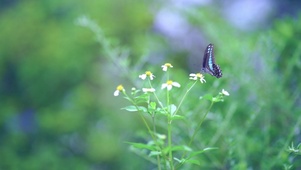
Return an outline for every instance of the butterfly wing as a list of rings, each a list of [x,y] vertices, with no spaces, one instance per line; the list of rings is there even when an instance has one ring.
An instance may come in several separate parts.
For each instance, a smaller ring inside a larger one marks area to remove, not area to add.
[[[205,52],[204,53],[202,67],[202,72],[207,73],[218,78],[222,77],[222,73],[220,68],[215,62],[213,46],[213,44],[209,44],[206,48]]]

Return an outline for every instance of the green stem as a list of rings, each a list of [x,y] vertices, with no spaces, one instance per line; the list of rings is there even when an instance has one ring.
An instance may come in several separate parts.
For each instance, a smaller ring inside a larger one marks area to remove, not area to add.
[[[207,116],[207,115],[212,107],[214,102],[212,101],[208,109],[203,117],[200,121],[196,128],[190,141],[188,145],[190,147],[196,135],[202,124]]]
[[[168,109],[166,110],[168,110],[167,121],[167,131],[168,149],[169,147],[168,153],[169,151],[168,156],[170,158],[168,158],[170,169],[173,170],[173,166],[172,151],[171,134],[172,133],[171,131],[172,129],[171,124],[172,120],[171,122],[171,115],[172,117],[171,112],[170,105],[169,96],[169,92],[167,89],[166,96],[166,100],[168,101],[166,101]]]
[[[172,170],[174,169],[173,164],[172,148],[172,134],[171,136],[172,132],[172,128],[171,123],[172,121],[170,119],[170,115],[167,117],[169,117],[168,120],[168,143],[169,153],[169,157],[168,161],[169,159],[170,169]]]
[[[211,103],[209,107],[204,115],[198,124],[188,144],[188,147],[190,147],[192,143],[193,142],[196,135],[201,126],[208,114],[214,103],[212,100]],[[188,151],[185,151],[182,156],[181,159],[181,160],[186,156],[187,152]],[[178,166],[178,167],[182,165],[182,163]]]
[[[155,117],[155,113],[152,114],[153,128],[153,132],[156,134]],[[155,156],[157,157],[157,160],[158,170],[161,170],[161,160],[159,155]],[[156,139],[155,142],[156,144],[157,142],[157,138],[154,139]],[[157,146],[159,146],[158,143]],[[161,151],[161,148],[160,149]]]
[[[149,126],[146,120],[142,114],[140,113],[142,112],[133,100],[124,92],[123,93],[130,101],[135,107],[138,111],[139,114],[147,129],[153,140],[156,141],[156,138],[153,134],[150,127]]]
[[[195,81],[191,86],[189,89],[188,88],[181,100],[175,112],[174,111],[174,115],[176,115],[183,102],[186,97],[188,93],[193,87],[196,83],[198,81]]]
[[[168,152],[169,157],[168,155],[169,159],[168,157],[169,165],[171,170],[174,170],[173,163],[172,146],[172,120],[170,101],[170,97],[169,90],[167,90],[166,95],[166,99],[168,110],[167,108],[168,112],[167,116],[168,130],[168,148],[169,154]],[[167,81],[169,81],[169,73],[167,70]]]
[[[164,107],[160,101],[158,97],[154,91],[153,93],[158,103],[163,110],[165,110]],[[152,89],[153,87],[150,80],[149,78],[148,83],[149,81],[149,85]]]
[[[164,110],[168,115],[168,112],[164,107],[162,104],[162,103],[159,99],[155,92],[153,93],[162,110]],[[157,155],[157,159],[158,169],[160,170],[161,168],[161,160],[159,155]],[[152,116],[153,120],[153,126],[154,132],[156,132],[155,123],[155,118],[153,117]],[[149,85],[152,89],[153,88],[151,82],[149,78],[148,80]],[[169,159],[163,154],[162,153],[162,157],[166,160]],[[165,162],[164,165],[165,169],[167,169],[166,164]],[[156,139],[155,142],[157,143]],[[160,150],[162,151],[161,147]],[[159,146],[159,144],[156,145]]]

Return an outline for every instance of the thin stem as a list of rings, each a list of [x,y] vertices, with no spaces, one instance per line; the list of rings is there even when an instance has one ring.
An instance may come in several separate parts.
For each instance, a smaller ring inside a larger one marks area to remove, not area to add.
[[[189,89],[188,88],[181,100],[175,112],[174,111],[174,115],[176,115],[183,102],[186,97],[188,93],[193,87],[196,83],[198,81],[195,81],[191,86]]]
[[[153,92],[154,95],[161,108],[164,110],[164,106],[163,106],[155,92]],[[152,85],[150,79],[148,79],[149,86],[152,88],[154,87]]]
[[[155,113],[154,113],[150,116],[152,116],[153,128],[153,132],[156,134],[155,117]],[[159,155],[156,156],[157,160],[158,170],[161,170],[161,160]],[[155,142],[156,144],[157,142],[157,138],[154,139],[156,139]],[[161,148],[160,149],[161,151]]]
[[[214,103],[213,101],[212,101],[208,109],[203,117],[200,121],[196,128],[190,141],[188,145],[190,147],[197,133],[197,132],[200,128],[202,124],[207,116],[207,115],[212,107]]]
[[[169,164],[171,169],[173,169],[172,148],[172,132],[171,121],[172,123],[171,119],[171,115],[170,112],[171,114],[170,103],[169,96],[169,92],[167,89],[166,96],[168,111],[167,117],[168,133],[168,141],[169,155],[168,153],[169,157],[168,155],[169,159],[168,157]]]
[[[209,107],[205,113],[203,117],[198,124],[188,144],[188,147],[190,147],[197,133],[201,126],[208,114],[214,103],[212,100],[211,103]],[[187,153],[187,151],[185,151],[182,156],[181,159],[183,159]],[[178,167],[182,165],[182,163],[178,165]]]
[[[301,123],[301,119],[300,116],[296,123],[294,127],[288,135],[287,140],[286,139],[285,143],[276,157],[269,167],[273,167],[277,162],[279,160],[280,160],[281,155],[282,155],[284,154],[282,153],[287,151],[286,147],[289,146],[290,141],[291,142],[294,135],[296,129],[298,129]]]
[[[123,94],[126,96],[135,107],[138,111],[139,114],[147,129],[153,140],[156,141],[156,138],[153,134],[146,120],[142,114],[141,115],[141,111],[134,101],[124,92]]]
[[[172,170],[174,169],[173,164],[172,148],[172,135],[171,137],[172,131],[171,121],[172,122],[170,119],[170,115],[168,115],[168,143],[169,153],[169,157],[168,161],[169,159],[170,169]]]
[[[166,110],[162,104],[162,103],[159,99],[155,92],[153,93],[162,110],[164,110],[167,114],[168,116],[168,110]],[[160,170],[161,168],[161,162],[160,157],[161,156],[157,155],[157,159],[158,169]],[[153,117],[153,127],[155,133],[156,131],[155,122],[155,118],[153,115],[152,119]],[[153,87],[149,78],[148,81],[149,85],[152,89]],[[169,159],[163,154],[162,153],[162,157],[166,160]],[[165,162],[164,165],[165,169],[167,169],[166,164]],[[155,141],[156,143],[158,142],[156,141]],[[162,150],[160,147],[161,151],[162,151]]]
[[[144,123],[147,128],[147,129],[153,140],[159,149],[161,153],[162,152],[162,148],[160,146],[157,141],[157,139],[153,134],[143,115],[142,115],[140,111],[142,111],[139,108],[131,98],[129,98],[129,96],[125,93],[124,93],[130,100],[131,102],[136,108],[139,112],[139,114]],[[161,170],[161,162],[159,154],[157,157],[158,170]],[[155,131],[155,127],[153,127],[154,129]]]
[[[172,117],[171,113],[170,98],[169,90],[167,90],[166,93],[166,101],[168,109],[167,119],[168,131],[168,146],[169,152],[168,157],[169,157],[168,159],[170,167],[171,170],[174,170],[173,164],[172,147],[172,127],[171,122],[172,124],[171,115]],[[167,70],[167,81],[169,81],[169,73]]]

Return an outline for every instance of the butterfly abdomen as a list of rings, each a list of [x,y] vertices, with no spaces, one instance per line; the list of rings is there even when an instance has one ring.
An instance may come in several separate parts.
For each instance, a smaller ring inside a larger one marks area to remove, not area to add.
[[[213,68],[214,72],[213,76],[214,76],[218,78],[222,77],[222,72],[219,66],[220,65],[214,64],[213,63]]]

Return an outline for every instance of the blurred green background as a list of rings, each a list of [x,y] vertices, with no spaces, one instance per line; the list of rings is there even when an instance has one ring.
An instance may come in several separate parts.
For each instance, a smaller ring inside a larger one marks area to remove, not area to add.
[[[124,169],[154,169],[156,167],[128,150],[128,146],[124,141],[140,141],[139,134],[146,129],[137,115],[119,110],[128,104],[120,97],[112,97],[116,87],[122,82],[127,89],[131,89],[139,74],[151,69],[156,75],[161,74],[160,66],[168,61],[175,66],[177,82],[185,82],[189,73],[199,71],[202,55],[207,44],[214,43],[216,60],[223,71],[223,77],[219,79],[206,75],[207,83],[195,89],[183,109],[190,110],[188,121],[197,119],[208,104],[198,101],[198,97],[207,93],[217,94],[224,88],[231,94],[225,102],[216,104],[211,111],[196,141],[199,147],[213,146],[219,149],[200,156],[201,166],[182,167],[188,169],[285,169],[285,166],[293,165],[291,169],[301,169],[300,156],[287,153],[287,149],[293,142],[296,146],[301,140],[300,127],[301,117],[301,17],[298,10],[299,1],[249,1],[186,1],[180,0],[168,1],[106,0],[96,1],[46,0],[40,1],[0,0],[0,170],[17,169]],[[77,24],[77,19],[83,15],[89,17],[99,25],[114,47],[125,49],[125,59],[118,53],[115,59],[109,58],[94,32]],[[188,134],[178,134],[184,136]]]

